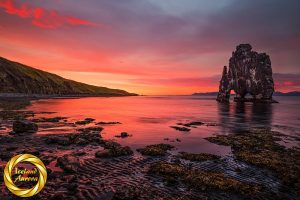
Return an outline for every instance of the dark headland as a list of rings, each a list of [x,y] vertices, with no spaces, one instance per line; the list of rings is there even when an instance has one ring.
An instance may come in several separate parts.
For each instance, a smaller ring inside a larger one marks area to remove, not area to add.
[[[0,96],[9,97],[53,97],[57,96],[66,97],[72,97],[95,96],[136,96],[137,94],[127,92],[123,90],[117,89],[111,89],[106,87],[102,87],[90,85],[66,79],[57,75],[27,66],[23,64],[19,63],[0,57]]]

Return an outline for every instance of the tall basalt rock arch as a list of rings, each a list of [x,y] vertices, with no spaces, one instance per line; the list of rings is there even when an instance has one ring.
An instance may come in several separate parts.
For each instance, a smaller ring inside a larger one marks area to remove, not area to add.
[[[242,101],[265,102],[275,102],[272,97],[274,90],[274,83],[272,75],[272,70],[270,57],[264,53],[258,53],[252,50],[251,44],[241,44],[236,47],[236,51],[233,52],[231,57],[229,61],[229,68],[224,66],[222,77],[220,82],[219,91],[217,98],[217,101],[222,102],[229,102],[231,89],[236,93],[235,101]],[[253,97],[251,99],[245,98],[248,93]]]

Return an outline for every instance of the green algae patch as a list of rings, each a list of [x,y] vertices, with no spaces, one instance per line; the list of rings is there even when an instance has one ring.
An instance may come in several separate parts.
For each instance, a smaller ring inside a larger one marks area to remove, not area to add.
[[[136,150],[139,152],[143,155],[152,156],[165,156],[167,153],[167,151],[171,150],[175,147],[169,144],[155,144],[153,145],[149,145],[144,148],[138,149]]]
[[[274,171],[281,180],[282,180],[283,184],[291,187],[295,189],[298,194],[300,194],[300,179],[299,181],[300,173],[300,151],[296,149],[288,149],[281,145],[276,142],[281,140],[279,136],[285,136],[277,132],[272,131],[265,129],[255,129],[248,132],[228,135],[218,135],[214,137],[205,138],[209,141],[217,144],[231,146],[234,156],[239,160],[260,167],[268,169]]]
[[[204,191],[210,190],[232,191],[246,195],[253,195],[257,194],[261,191],[261,187],[257,185],[242,182],[235,179],[227,176],[223,173],[217,172],[212,172],[195,169],[188,168],[184,166],[179,164],[175,164],[162,161],[163,162],[158,162],[150,166],[149,173],[152,174],[162,176],[166,180],[172,179],[175,177],[179,181],[191,188]]]
[[[212,160],[218,160],[222,157],[216,155],[204,153],[200,153],[196,154],[194,153],[180,152],[178,156],[179,158],[191,161],[196,161],[198,162]]]

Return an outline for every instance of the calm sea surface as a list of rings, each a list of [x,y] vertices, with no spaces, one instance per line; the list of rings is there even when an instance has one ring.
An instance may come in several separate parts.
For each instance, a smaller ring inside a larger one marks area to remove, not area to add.
[[[131,146],[133,148],[138,148],[146,145],[160,143],[170,143],[176,146],[178,151],[215,153],[222,155],[230,153],[230,148],[217,145],[210,143],[203,138],[217,134],[227,134],[247,129],[258,127],[265,127],[270,128],[291,136],[300,136],[300,97],[274,97],[281,103],[275,104],[256,104],[248,103],[240,104],[232,102],[229,104],[220,104],[215,101],[215,97],[177,96],[141,96],[139,97],[85,98],[73,99],[61,99],[39,100],[35,101],[27,109],[36,112],[57,112],[46,116],[53,117],[57,116],[68,117],[68,122],[74,122],[88,117],[96,119],[96,122],[105,121],[105,122],[116,121],[123,123],[119,125],[104,125],[104,130],[101,135],[106,139],[113,139],[122,144]],[[181,132],[169,127],[181,122],[190,122],[192,121],[201,121],[207,123],[217,123],[219,126],[208,126],[204,125],[197,128],[192,128],[191,132]],[[52,127],[42,126],[38,134],[56,134],[75,131],[65,126]],[[291,147],[300,144],[290,139],[284,140],[284,145]],[[132,135],[132,136],[125,139],[114,137],[124,131]],[[178,138],[181,142],[176,141]]]

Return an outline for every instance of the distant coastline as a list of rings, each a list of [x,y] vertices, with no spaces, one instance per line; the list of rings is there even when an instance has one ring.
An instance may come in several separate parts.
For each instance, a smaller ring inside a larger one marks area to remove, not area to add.
[[[294,91],[285,93],[281,92],[276,92],[272,95],[275,96],[300,96],[300,91]],[[191,95],[195,96],[217,96],[218,92],[207,92],[203,93],[195,93]],[[234,95],[236,94],[231,94]]]

